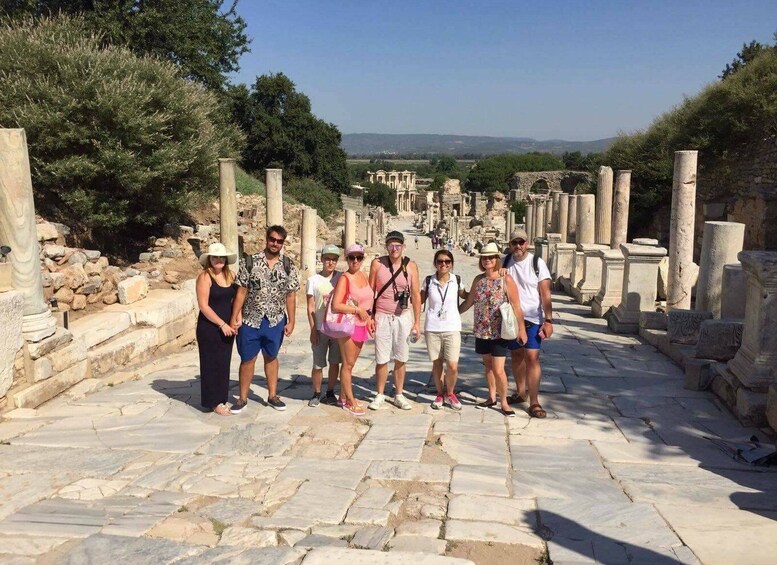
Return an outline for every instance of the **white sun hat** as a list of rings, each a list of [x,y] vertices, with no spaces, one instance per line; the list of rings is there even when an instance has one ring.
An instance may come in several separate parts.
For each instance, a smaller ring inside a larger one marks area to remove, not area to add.
[[[209,264],[209,259],[211,256],[220,257],[226,257],[227,263],[230,264],[234,264],[237,260],[237,253],[232,253],[221,243],[214,243],[209,246],[208,250],[200,255],[199,260],[202,266],[206,268]]]

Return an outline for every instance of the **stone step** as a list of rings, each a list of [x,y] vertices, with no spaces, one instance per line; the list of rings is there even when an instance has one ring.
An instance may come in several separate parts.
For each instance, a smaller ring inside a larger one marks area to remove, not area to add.
[[[88,348],[98,345],[120,334],[130,328],[131,324],[131,319],[129,313],[125,311],[116,311],[114,312],[102,312],[84,317],[71,323],[69,329],[74,336],[82,338]]]
[[[57,373],[46,380],[35,384],[18,392],[13,395],[14,403],[17,408],[34,408],[53,398],[63,392],[90,376],[90,368],[88,360],[83,360],[64,370]]]
[[[159,331],[155,328],[143,328],[130,331],[103,344],[92,349],[88,353],[88,359],[91,365],[93,377],[98,378],[111,372],[119,367],[147,360],[151,355],[157,346]]]
[[[141,301],[128,305],[115,304],[105,308],[102,312],[119,313],[124,313],[129,316],[130,322],[134,325],[152,326],[158,328],[185,316],[197,310],[197,301],[192,285],[184,284],[182,290],[152,290],[147,297]]]

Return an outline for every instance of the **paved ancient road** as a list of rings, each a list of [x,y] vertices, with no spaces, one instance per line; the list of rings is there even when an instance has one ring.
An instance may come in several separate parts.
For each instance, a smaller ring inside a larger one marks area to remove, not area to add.
[[[477,411],[472,404],[484,395],[482,367],[467,337],[462,357],[462,412],[430,410],[429,364],[421,343],[413,348],[408,390],[414,409],[404,413],[390,407],[358,421],[335,407],[308,408],[310,362],[304,318],[282,352],[282,393],[290,407],[281,414],[262,404],[266,394],[262,377],[253,384],[254,400],[241,415],[226,419],[200,411],[196,348],[162,359],[142,370],[143,379],[105,388],[83,398],[61,397],[36,410],[14,410],[0,425],[0,563],[262,563],[439,564],[473,562],[533,563],[547,547],[552,563],[773,563],[777,554],[777,474],[741,465],[714,448],[704,436],[747,437],[756,431],[742,428],[708,393],[683,391],[681,370],[637,337],[616,336],[564,296],[555,296],[556,335],[544,345],[543,401],[550,417],[533,421],[523,412],[508,420],[495,411]],[[367,400],[373,392],[372,365],[366,354],[357,368],[356,393]],[[411,239],[409,254],[419,260],[423,274],[430,273],[432,252],[426,238],[417,252]],[[458,257],[457,270],[468,284],[476,273],[475,259]]]

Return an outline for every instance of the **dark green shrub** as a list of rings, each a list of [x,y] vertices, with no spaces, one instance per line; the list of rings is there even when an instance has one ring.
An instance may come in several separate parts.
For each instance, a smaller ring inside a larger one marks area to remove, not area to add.
[[[284,188],[284,196],[288,196],[299,202],[316,209],[319,217],[326,220],[335,214],[342,206],[338,194],[328,189],[321,183],[313,179],[296,179],[289,182]]]
[[[56,18],[37,21],[7,21],[0,31],[0,128],[24,128],[27,133],[37,211],[46,217],[69,224],[82,241],[97,240],[104,250],[117,250],[130,241],[142,240],[164,223],[178,221],[198,198],[217,191],[217,158],[238,155],[243,136],[232,124],[214,96],[202,87],[180,78],[175,65],[148,57],[139,57],[122,48],[101,48],[101,38],[90,34],[82,18]]]

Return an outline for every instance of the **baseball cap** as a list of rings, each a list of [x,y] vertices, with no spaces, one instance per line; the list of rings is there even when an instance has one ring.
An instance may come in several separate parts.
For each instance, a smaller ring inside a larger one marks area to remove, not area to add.
[[[529,240],[528,234],[527,233],[524,229],[520,228],[516,228],[511,232],[510,239],[511,241],[517,239]]]
[[[346,248],[345,252],[346,256],[351,255],[364,255],[365,251],[363,246],[359,244],[351,244]]]
[[[322,256],[327,255],[331,255],[340,256],[340,248],[333,244],[326,244],[323,248],[321,254]]]
[[[397,241],[400,243],[404,244],[404,236],[402,232],[396,231],[390,231],[386,236],[385,243],[389,243],[391,241]]]

